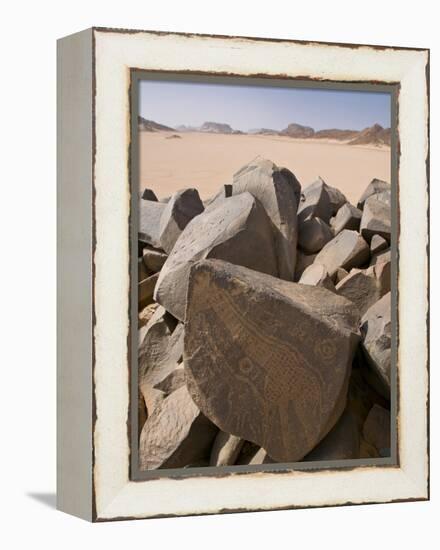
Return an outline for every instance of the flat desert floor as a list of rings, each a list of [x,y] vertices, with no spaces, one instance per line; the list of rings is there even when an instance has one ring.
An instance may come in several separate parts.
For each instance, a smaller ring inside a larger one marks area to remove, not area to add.
[[[390,182],[391,162],[390,149],[364,146],[352,146],[341,143],[318,140],[302,140],[279,136],[247,135],[232,135],[201,133],[176,133],[180,138],[170,138],[170,132],[140,132],[140,189],[151,187],[159,198],[165,197],[182,188],[191,187],[197,188],[203,200],[217,193],[221,185],[232,181],[232,175],[244,165],[257,156],[268,158],[280,166],[286,167],[294,173],[303,187],[311,183],[320,175],[327,184],[339,188],[346,196],[349,201],[355,204],[370,181],[375,177]]]

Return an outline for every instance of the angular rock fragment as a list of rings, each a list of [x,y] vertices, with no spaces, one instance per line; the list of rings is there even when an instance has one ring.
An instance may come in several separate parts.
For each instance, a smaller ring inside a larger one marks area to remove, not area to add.
[[[151,245],[156,248],[161,248],[160,239],[160,222],[162,214],[165,208],[165,204],[158,202],[147,200],[141,200],[139,203],[139,225],[138,238],[141,243]]]
[[[325,182],[320,178],[316,181],[303,189],[301,201],[298,208],[298,219],[300,223],[310,217],[317,217],[323,220],[324,222],[329,223],[333,211],[332,206]]]
[[[158,199],[156,195],[152,189],[147,188],[146,187],[142,193],[141,197],[143,200],[156,201],[157,203]]]
[[[336,284],[340,282],[347,276],[348,276],[348,271],[342,268],[338,268],[334,275],[334,280]]]
[[[297,240],[298,236],[297,225],[297,211],[301,188],[300,184],[292,172],[285,168],[279,168],[273,162],[266,159],[258,158],[241,168],[233,177],[232,196],[237,195],[246,191],[259,200],[266,211],[274,226],[275,240],[275,252],[277,257],[279,277],[288,280],[293,280],[295,271]]]
[[[367,187],[358,202],[357,207],[362,210],[364,206],[365,201],[371,196],[378,193],[385,191],[391,192],[391,188],[390,184],[384,181],[377,179],[373,179]]]
[[[362,345],[365,352],[368,362],[388,390],[390,387],[391,363],[391,294],[389,291],[365,313],[361,320],[361,332],[363,340]]]
[[[308,255],[303,253],[298,249],[297,255],[297,259],[295,271],[295,277],[294,279],[297,283],[301,277],[305,269],[311,265],[312,265],[316,257],[316,254],[312,254]]]
[[[145,403],[142,395],[140,391],[138,389],[138,438],[147,419],[147,412]]]
[[[331,207],[331,215],[335,215],[340,208],[347,202],[346,198],[340,190],[325,183],[321,177],[318,177],[317,180],[305,188],[304,195],[311,193],[322,187],[324,188],[329,198]]]
[[[165,379],[175,368],[182,356],[183,346],[183,324],[176,325],[176,321],[161,307],[156,310],[143,333],[139,351],[139,386],[145,401],[149,416],[159,401],[165,397],[165,393],[154,386]]]
[[[330,276],[334,276],[338,268],[342,268],[348,270],[354,267],[360,267],[368,261],[369,257],[369,247],[365,240],[355,231],[349,230],[343,230],[327,244],[324,247],[315,258],[315,262],[325,266]]]
[[[278,275],[271,222],[261,204],[249,193],[245,193],[227,198],[223,204],[194,218],[186,227],[161,270],[155,293],[155,300],[162,305],[178,319],[184,320],[189,272],[193,263],[202,258],[218,258],[259,271],[274,275]]]
[[[321,442],[309,453],[304,457],[303,461],[334,460],[338,460],[355,459],[359,458],[360,448],[360,435],[358,426],[354,417],[350,411],[346,410],[333,428]]]
[[[283,281],[248,269],[217,260],[206,260],[196,263],[191,271],[188,292],[188,304],[185,328],[184,359],[187,387],[192,397],[203,413],[225,432],[234,434],[262,446],[275,461],[286,462],[298,460],[314,448],[333,426],[345,407],[347,386],[354,350],[359,340],[357,329],[359,318],[356,309],[351,302],[325,289]]]
[[[173,371],[170,372],[163,380],[158,383],[154,385],[154,388],[164,392],[166,396],[170,395],[170,394],[178,389],[185,384],[185,379],[184,368],[182,363],[177,364]]]
[[[147,269],[154,273],[159,272],[163,266],[168,256],[162,251],[151,248],[143,248],[143,261]]]
[[[369,413],[363,428],[363,434],[366,442],[373,446],[381,457],[385,457],[390,456],[391,436],[391,418],[388,410],[376,404],[375,404]]]
[[[386,239],[377,234],[376,234],[372,236],[372,237],[370,245],[370,251],[372,256],[388,248],[390,246],[389,245]]]
[[[333,229],[335,235],[336,235],[345,229],[354,230],[359,230],[359,228],[362,216],[362,211],[354,207],[354,206],[347,202],[339,209],[335,217],[331,221],[331,226]]]
[[[154,274],[139,282],[138,287],[138,302],[139,310],[144,308],[153,302],[153,295],[156,284],[158,280],[158,274]]]
[[[139,466],[141,470],[148,470],[160,468],[181,468],[205,458],[209,453],[210,448],[218,430],[200,411],[191,398],[185,386],[182,386],[159,404],[145,423],[140,437],[139,452]]]
[[[353,302],[358,309],[361,316],[376,302],[386,293],[381,291],[381,286],[373,273],[369,274],[364,270],[352,270],[349,275],[336,285],[336,291],[339,295],[343,296]]]
[[[374,235],[378,235],[390,242],[391,236],[391,209],[386,203],[378,200],[375,195],[366,200],[364,207],[360,228],[360,232],[369,243]]]
[[[165,252],[170,253],[175,243],[182,232],[189,222],[195,217],[203,212],[204,208],[203,204],[196,189],[189,188],[181,190],[173,194],[166,206],[161,216],[159,232],[160,236],[159,238],[161,247]]]
[[[220,430],[217,435],[212,447],[210,459],[210,466],[225,466],[234,464],[244,444],[244,440],[237,436],[226,433]]]
[[[333,238],[333,233],[329,226],[322,220],[316,217],[310,217],[301,222],[299,226],[299,236],[298,243],[302,250],[307,254],[311,254],[319,252],[323,247],[326,244]]]
[[[150,320],[158,307],[158,303],[153,303],[148,305],[139,312],[138,319],[138,328],[142,327],[147,325]]]
[[[301,284],[324,287],[331,291],[335,292],[335,286],[332,280],[329,276],[325,267],[320,264],[315,263],[305,269],[299,281],[300,285]]]

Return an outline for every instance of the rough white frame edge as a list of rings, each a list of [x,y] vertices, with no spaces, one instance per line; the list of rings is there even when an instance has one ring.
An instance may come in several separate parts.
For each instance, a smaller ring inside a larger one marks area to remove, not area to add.
[[[107,32],[94,29],[96,94],[95,99],[96,127],[95,187],[96,191],[95,310],[95,365],[94,376],[96,403],[94,485],[97,520],[220,512],[224,510],[253,510],[391,501],[428,498],[427,406],[428,386],[427,360],[428,268],[427,250],[428,238],[428,187],[426,165],[428,150],[428,109],[426,79],[428,51],[381,49],[365,46],[352,48],[332,45],[167,34]],[[128,87],[130,67],[148,70],[220,72],[245,75],[260,74],[315,77],[335,80],[400,82],[399,107],[399,130],[401,151],[399,169],[400,231],[399,324],[400,338],[399,353],[399,445],[400,467],[365,467],[347,471],[295,472],[287,474],[259,473],[222,477],[201,477],[176,480],[167,478],[140,482],[129,481],[129,445],[127,427],[129,396],[127,353],[129,272],[128,226],[129,202],[128,160],[129,122]]]

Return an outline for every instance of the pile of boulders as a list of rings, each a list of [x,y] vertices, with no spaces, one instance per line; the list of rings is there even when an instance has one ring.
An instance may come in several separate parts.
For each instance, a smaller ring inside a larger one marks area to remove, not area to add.
[[[145,189],[139,201],[139,464],[141,469],[174,468],[381,457],[390,455],[391,315],[391,189],[388,183],[374,179],[354,207],[339,190],[328,185],[320,178],[303,189],[293,173],[259,157],[238,171],[210,200],[202,201],[196,189],[185,189],[159,201],[151,189]]]

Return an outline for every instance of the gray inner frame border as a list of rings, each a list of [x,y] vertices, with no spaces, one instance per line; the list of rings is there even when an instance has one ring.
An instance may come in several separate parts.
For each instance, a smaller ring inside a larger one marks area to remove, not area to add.
[[[398,243],[400,231],[398,199],[398,173],[400,149],[398,133],[398,107],[399,83],[377,82],[357,82],[325,81],[304,77],[299,78],[268,76],[218,75],[211,73],[153,71],[131,68],[129,93],[130,109],[129,115],[130,129],[129,161],[130,211],[129,221],[130,255],[129,267],[130,277],[128,354],[129,362],[129,389],[128,434],[130,445],[129,478],[133,481],[145,481],[163,478],[182,479],[192,477],[221,477],[261,472],[277,474],[288,473],[299,470],[315,471],[344,469],[348,470],[363,467],[399,467],[398,438],[398,307]],[[140,470],[138,460],[139,447],[138,434],[138,264],[138,239],[139,169],[139,149],[138,126],[139,104],[139,83],[144,80],[184,82],[271,87],[282,87],[390,93],[391,99],[391,186],[392,190],[391,287],[391,311],[392,331],[391,356],[391,397],[390,401],[391,423],[391,457],[362,459],[284,463],[254,465],[168,469],[158,470]]]

